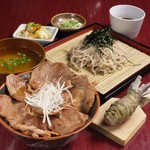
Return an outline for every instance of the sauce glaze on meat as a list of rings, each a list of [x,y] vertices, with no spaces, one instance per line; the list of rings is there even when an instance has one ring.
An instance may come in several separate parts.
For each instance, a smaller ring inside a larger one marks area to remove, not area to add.
[[[95,89],[93,85],[89,81],[87,77],[83,75],[78,75],[72,71],[65,65],[63,63],[55,62],[57,63],[52,63],[48,61],[44,61],[44,62],[32,71],[29,79],[24,79],[20,76],[17,76],[13,74],[8,75],[6,79],[6,84],[9,94],[10,95],[2,94],[0,96],[0,114],[8,123],[11,127],[25,134],[35,137],[55,136],[62,135],[69,133],[77,129],[82,127],[87,121],[89,117],[88,114],[94,102],[95,98]],[[64,92],[63,95],[65,103],[65,107],[57,113],[48,115],[51,117],[52,126],[49,126],[47,122],[42,124],[42,117],[43,115],[39,109],[26,104],[25,99],[26,96],[25,93],[35,93],[47,80],[52,82],[61,79],[61,83],[65,83],[66,86],[71,85],[71,87],[69,90],[72,95],[73,99],[73,103],[68,103],[69,96]]]

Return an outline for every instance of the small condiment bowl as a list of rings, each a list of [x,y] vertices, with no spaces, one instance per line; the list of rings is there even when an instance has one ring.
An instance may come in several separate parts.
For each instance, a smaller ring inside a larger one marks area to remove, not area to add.
[[[84,26],[85,28],[86,23],[86,19],[81,15],[75,13],[71,13],[67,12],[65,13],[61,13],[56,15],[52,17],[51,22],[52,25],[58,28],[59,28],[59,30],[67,32],[70,31],[75,31],[83,28]],[[71,20],[76,21],[80,24],[77,26],[76,25],[70,26],[72,25],[68,26],[64,26],[63,24],[65,20],[66,21],[69,20],[67,21]]]

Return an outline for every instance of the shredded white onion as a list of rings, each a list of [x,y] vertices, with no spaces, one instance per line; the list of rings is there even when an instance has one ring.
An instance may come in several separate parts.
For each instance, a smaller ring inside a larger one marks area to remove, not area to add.
[[[52,126],[52,124],[50,120],[49,114],[54,112],[58,112],[62,109],[64,102],[64,97],[63,99],[62,94],[65,90],[70,96],[71,100],[72,103],[73,101],[73,99],[71,94],[69,90],[68,91],[69,86],[67,87],[65,87],[65,83],[64,82],[61,86],[60,81],[60,79],[59,79],[56,84],[56,86],[51,82],[46,81],[44,85],[40,89],[37,93],[31,94],[31,95],[26,93],[26,103],[30,105],[31,106],[42,109],[43,113],[43,122],[44,124],[47,120],[49,126]]]

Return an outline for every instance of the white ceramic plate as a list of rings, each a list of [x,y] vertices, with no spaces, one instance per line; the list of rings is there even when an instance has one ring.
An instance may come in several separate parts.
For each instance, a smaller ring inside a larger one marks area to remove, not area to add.
[[[36,38],[29,38],[16,35],[22,30],[25,29],[26,25],[27,24],[21,24],[13,34],[14,39],[15,38],[19,38],[32,40],[37,42],[43,45],[45,45],[53,41],[54,41],[55,38],[58,31],[58,28],[56,27],[49,26],[45,26],[47,30],[51,33],[52,37],[52,38],[48,40],[44,39]]]

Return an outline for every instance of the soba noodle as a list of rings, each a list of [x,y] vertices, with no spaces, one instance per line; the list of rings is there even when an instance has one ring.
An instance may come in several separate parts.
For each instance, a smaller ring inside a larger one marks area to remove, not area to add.
[[[81,41],[78,45],[73,47],[68,53],[68,57],[71,67],[78,70],[83,68],[85,67],[95,75],[96,74],[100,74],[104,75],[106,74],[110,74],[122,69],[128,60],[127,59],[127,55],[124,50],[116,41],[113,43],[112,48],[108,48],[108,47],[98,49],[92,45],[85,46],[83,43],[83,41]]]
[[[127,55],[124,50],[124,49],[119,46],[116,42],[114,43],[112,49],[108,48],[109,47],[103,48],[102,47],[100,54],[97,49],[97,48],[93,46],[85,47],[81,42],[80,44],[72,48],[68,53],[69,62],[72,68],[79,70],[85,67],[89,69],[94,75],[99,73],[104,75],[107,74],[113,73],[117,71],[122,69],[127,61]]]

